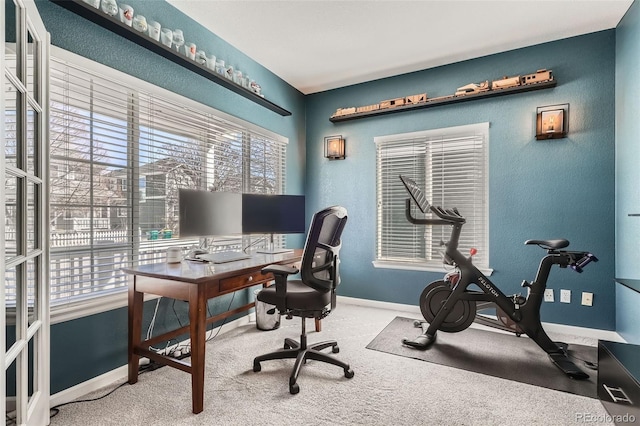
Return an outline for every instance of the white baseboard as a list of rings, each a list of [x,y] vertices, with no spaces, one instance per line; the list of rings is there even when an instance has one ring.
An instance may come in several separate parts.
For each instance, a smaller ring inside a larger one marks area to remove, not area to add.
[[[542,322],[543,326],[546,331],[572,335],[594,339],[627,343],[625,339],[615,331],[598,329],[589,328],[553,323]]]
[[[606,340],[626,343],[626,340],[615,331],[598,329],[543,322],[543,326],[546,331],[565,334],[592,339]],[[342,296],[337,296],[339,303],[349,304],[353,305],[378,308],[410,313],[415,315],[417,319],[421,319],[422,315],[420,309],[417,305],[411,305],[386,302]]]
[[[73,401],[95,391],[118,382],[126,381],[128,377],[128,366],[124,365],[115,369],[96,377],[59,392],[50,396],[50,407],[54,407],[61,404]],[[255,319],[255,314],[253,313],[232,321],[223,325],[223,329],[219,332],[223,334],[234,329],[252,323],[251,318]],[[218,327],[206,332],[215,334],[219,328]],[[141,357],[141,364],[148,363],[148,359]],[[183,342],[178,343],[178,345],[189,345],[188,339]]]
[[[406,312],[414,314],[421,316],[420,308],[415,305],[411,305],[388,302],[377,301],[373,300],[357,298],[342,296],[337,296],[337,299],[340,304],[349,304],[359,306],[370,307],[374,307],[383,309],[399,311]]]

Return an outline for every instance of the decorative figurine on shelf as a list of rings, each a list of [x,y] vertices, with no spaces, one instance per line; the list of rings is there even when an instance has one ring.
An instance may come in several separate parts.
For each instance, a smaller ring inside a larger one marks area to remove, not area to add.
[[[184,45],[185,41],[184,35],[182,30],[178,29],[174,29],[176,30],[173,30],[172,40],[174,48],[175,48],[178,52],[183,45]]]
[[[114,16],[118,14],[119,9],[117,4],[115,0],[102,0],[101,5],[101,10],[105,13],[110,16]]]
[[[148,25],[145,17],[141,15],[136,15],[133,19],[132,24],[133,28],[138,31],[143,33],[147,33]]]
[[[207,65],[208,62],[205,51],[199,50],[197,52],[196,50],[195,60],[198,64],[203,65]]]
[[[121,15],[120,20],[121,18],[121,22],[125,23],[127,26],[131,27],[134,13],[134,10],[130,5],[122,4],[120,8]]]
[[[251,81],[250,86],[252,91],[257,94],[257,95],[262,96],[261,91],[261,86],[257,83],[255,81]]]
[[[488,80],[477,84],[475,83],[471,83],[467,85],[457,88],[456,93],[455,91],[455,96],[459,96],[487,91],[489,90],[489,84]]]
[[[233,81],[234,69],[232,65],[227,65],[225,75],[226,78]]]

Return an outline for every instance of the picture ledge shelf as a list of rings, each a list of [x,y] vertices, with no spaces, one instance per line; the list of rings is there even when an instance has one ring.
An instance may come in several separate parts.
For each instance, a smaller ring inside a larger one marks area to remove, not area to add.
[[[222,76],[199,64],[158,41],[153,40],[144,33],[139,32],[121,22],[117,19],[106,14],[81,0],[51,0],[55,3],[105,28],[147,49],[164,57],[169,60],[206,78],[282,116],[290,116],[291,112]]]
[[[334,123],[370,117],[390,114],[427,108],[481,99],[531,91],[551,88],[556,86],[558,82],[554,79],[550,81],[520,86],[475,93],[443,99],[435,99],[431,101],[428,99],[424,102],[413,104],[387,108],[338,116],[329,118]]]

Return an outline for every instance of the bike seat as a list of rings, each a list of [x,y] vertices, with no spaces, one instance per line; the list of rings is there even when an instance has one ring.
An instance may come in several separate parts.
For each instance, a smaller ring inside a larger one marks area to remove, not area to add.
[[[525,241],[525,245],[537,245],[543,248],[548,249],[560,249],[569,246],[569,241],[565,239],[555,239],[553,240],[529,240]]]

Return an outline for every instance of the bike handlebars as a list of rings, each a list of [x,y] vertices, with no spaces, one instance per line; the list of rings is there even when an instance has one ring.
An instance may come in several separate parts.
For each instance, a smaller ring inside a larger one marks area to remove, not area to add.
[[[434,219],[421,219],[413,218],[410,211],[410,205],[411,199],[407,199],[405,212],[407,218],[411,223],[423,225],[444,224],[465,223],[466,219],[462,216],[456,208],[450,209],[445,209],[441,207],[431,205],[415,181],[405,176],[399,175],[400,179],[418,207],[424,214],[431,212],[440,218],[440,220]]]
[[[441,219],[430,218],[432,219],[421,219],[413,217],[411,213],[411,199],[407,198],[405,201],[405,216],[409,222],[418,225],[450,225],[456,222],[463,223],[466,221],[457,211],[447,211],[441,208],[437,207],[430,206],[430,211],[437,215]],[[457,220],[450,219],[449,216],[453,217],[457,212]]]
[[[570,265],[570,268],[579,273],[582,273],[584,267],[591,262],[597,262],[598,258],[594,255],[591,253],[583,253],[583,255],[580,260],[579,260],[575,262]]]
[[[431,206],[431,211],[435,213],[439,217],[444,220],[449,222],[460,223],[465,223],[466,219],[460,214],[457,208],[449,209],[445,209],[441,207]]]

